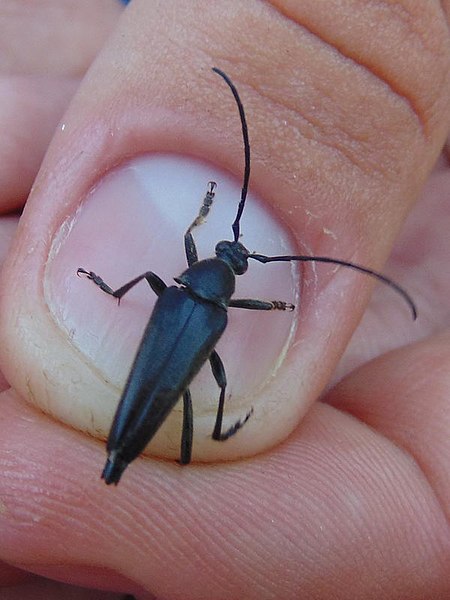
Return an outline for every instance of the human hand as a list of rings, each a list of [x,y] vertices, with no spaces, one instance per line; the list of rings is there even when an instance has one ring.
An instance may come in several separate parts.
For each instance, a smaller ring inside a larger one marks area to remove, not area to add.
[[[54,130],[86,70],[122,11],[120,4],[104,0],[93,2],[80,0],[74,6],[69,2],[23,2],[19,0],[0,7],[0,29],[2,33],[2,51],[0,55],[1,98],[0,103],[1,156],[0,167],[1,194],[0,201],[2,215],[0,219],[0,264],[2,264],[18,221],[15,211],[22,208]],[[0,562],[0,597],[4,600],[45,598],[47,600],[64,598],[76,600],[84,598],[97,599],[118,598],[117,594],[99,592],[52,581]],[[0,372],[0,390],[5,391],[9,386]],[[2,458],[8,460],[8,448]],[[0,548],[3,540],[0,527]],[[2,498],[0,512],[5,506]],[[0,418],[0,426],[5,425]],[[1,478],[5,474],[1,468]]]
[[[379,269],[448,131],[448,80],[444,91],[444,24],[421,7],[414,19],[416,34],[406,28],[402,12],[346,15],[336,8],[331,25],[319,9],[306,5],[298,25],[267,5],[236,5],[235,12],[206,5],[200,16],[193,8],[150,5],[135,0],[82,86],[53,143],[27,209],[3,279],[2,320],[3,364],[16,392],[4,392],[0,455],[6,476],[0,482],[0,497],[7,508],[1,515],[2,558],[49,576],[83,583],[120,585],[110,574],[112,570],[160,597],[272,597],[363,598],[444,597],[448,589],[448,532],[444,516],[448,500],[448,448],[445,364],[448,359],[445,306],[448,282],[438,272],[444,254],[439,244],[430,248],[429,228],[444,239],[447,206],[435,207],[448,185],[448,163],[442,162],[433,177],[442,187],[411,214],[408,231],[387,271],[418,298],[422,326],[409,325],[396,298],[380,290],[364,323],[364,339],[355,339],[340,365],[349,373],[364,359],[378,357],[329,391],[323,402],[311,405],[328,380],[364,306],[371,283],[352,274],[308,271],[296,337],[276,378],[261,394],[262,417],[233,442],[239,452],[260,443],[270,448],[302,414],[306,416],[287,441],[245,462],[181,468],[172,463],[136,460],[117,490],[107,490],[98,480],[104,446],[34,411],[16,395],[33,395],[50,410],[79,398],[78,412],[93,394],[90,373],[102,358],[79,354],[70,343],[70,336],[50,319],[41,284],[51,239],[64,219],[71,215],[94,181],[123,158],[141,151],[180,150],[209,160],[239,175],[243,164],[235,107],[208,70],[212,64],[226,68],[239,87],[248,113],[254,164],[251,186],[269,200],[294,235],[295,243],[316,253],[349,258]],[[106,304],[82,291],[84,312],[95,311],[108,325],[116,318]],[[245,364],[230,365],[243,379],[255,370],[253,349],[262,343],[250,336]],[[113,337],[102,350],[113,358],[101,371],[114,374],[124,354]],[[365,50],[373,18],[378,18],[376,47]],[[426,276],[432,276],[433,291],[427,294],[418,260],[427,260]],[[268,29],[275,52],[262,52],[261,40]],[[177,272],[165,247],[160,258],[171,274]],[[127,276],[117,271],[118,256],[108,256],[120,284]],[[403,344],[407,334],[409,345],[388,355],[380,353]],[[217,242],[217,233],[208,221],[206,236]],[[126,264],[133,263],[122,244],[118,249]],[[57,374],[76,373],[64,386]],[[19,315],[33,317],[22,331]],[[427,52],[416,48],[417,41],[427,39]],[[160,107],[172,113],[156,121]],[[394,52],[401,39],[403,54]],[[213,385],[205,391],[216,397]]]

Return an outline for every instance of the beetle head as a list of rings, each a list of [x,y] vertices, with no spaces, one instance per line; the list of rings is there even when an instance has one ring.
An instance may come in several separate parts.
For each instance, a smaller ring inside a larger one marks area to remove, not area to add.
[[[248,270],[248,263],[249,251],[240,242],[232,241],[221,241],[216,245],[215,250],[216,256],[228,264],[236,275],[242,275]]]

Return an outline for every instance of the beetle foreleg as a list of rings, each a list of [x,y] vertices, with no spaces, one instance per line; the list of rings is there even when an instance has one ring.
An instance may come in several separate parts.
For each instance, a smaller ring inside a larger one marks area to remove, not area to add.
[[[184,238],[184,242],[186,258],[189,267],[198,261],[198,255],[194,239],[193,238],[192,233],[188,230],[185,234]]]
[[[226,388],[227,383],[225,369],[222,361],[216,351],[213,351],[209,358],[214,378],[220,388],[220,393],[219,404],[217,412],[215,425],[213,431],[212,438],[217,441],[224,441],[235,434],[246,422],[252,414],[253,408],[248,412],[244,419],[237,422],[231,427],[226,432],[222,433],[222,427],[224,407]]]
[[[191,460],[193,437],[193,415],[191,394],[188,388],[183,395],[183,419],[182,432],[181,445],[180,464],[189,464]]]
[[[95,274],[94,272],[79,268],[77,271],[77,275],[84,274],[96,284],[104,292],[118,299],[119,303],[122,297],[138,283],[144,279],[146,279],[150,286],[157,296],[160,296],[167,286],[161,278],[153,272],[149,271],[137,277],[116,290],[114,290],[104,282],[102,278]]]

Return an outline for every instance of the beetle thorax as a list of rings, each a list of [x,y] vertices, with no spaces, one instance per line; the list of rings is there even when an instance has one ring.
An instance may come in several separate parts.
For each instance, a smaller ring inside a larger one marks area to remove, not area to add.
[[[235,290],[235,275],[232,269],[226,261],[218,258],[209,258],[195,263],[174,280],[184,286],[196,296],[202,299],[218,305],[226,309],[228,305],[229,301]]]

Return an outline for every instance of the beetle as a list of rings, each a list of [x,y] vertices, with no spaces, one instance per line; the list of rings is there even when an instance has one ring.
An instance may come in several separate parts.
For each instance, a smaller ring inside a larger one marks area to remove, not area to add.
[[[183,401],[183,419],[181,439],[180,464],[188,464],[191,460],[193,437],[193,420],[192,401],[189,386],[205,362],[209,361],[214,378],[220,390],[219,401],[212,438],[223,442],[237,433],[250,417],[252,410],[224,432],[222,427],[227,381],[223,363],[215,348],[227,325],[227,309],[234,308],[269,311],[273,310],[290,311],[295,308],[292,304],[279,300],[233,299],[236,277],[247,272],[249,258],[262,263],[295,261],[329,263],[349,268],[373,277],[392,288],[404,298],[411,310],[414,320],[417,315],[415,304],[407,292],[393,281],[376,271],[348,261],[321,256],[288,255],[284,256],[268,256],[248,251],[240,241],[240,223],[246,200],[250,175],[250,146],[245,112],[237,90],[227,74],[214,66],[213,71],[223,79],[233,94],[240,116],[244,150],[244,178],[236,216],[232,226],[233,240],[217,242],[214,257],[199,260],[192,230],[206,220],[214,199],[216,184],[209,181],[204,199],[197,216],[185,232],[184,247],[188,268],[174,280],[177,285],[168,286],[155,272],[147,271],[114,291],[96,274],[83,268],[77,270],[77,275],[85,275],[103,291],[120,301],[125,294],[144,279],[158,298],[144,333],[113,420],[107,443],[107,461],[101,476],[107,484],[117,484],[126,468],[146,447],[181,397]]]

